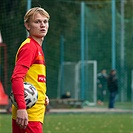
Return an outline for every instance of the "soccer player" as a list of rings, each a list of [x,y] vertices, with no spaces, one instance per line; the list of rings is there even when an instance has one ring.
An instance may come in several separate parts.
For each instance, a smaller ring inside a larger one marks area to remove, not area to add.
[[[48,31],[49,25],[49,19],[50,17],[48,13],[42,8],[38,7],[33,7],[35,8],[32,8],[28,11],[27,12],[24,17],[24,24],[29,34],[29,36],[20,46],[17,52],[15,65],[11,79],[13,93],[18,106],[17,109],[13,104],[12,107],[12,133],[42,133],[43,131],[42,126],[44,118],[45,110],[46,106],[49,104],[49,100],[47,96],[46,95],[46,68],[45,63],[44,54],[42,50],[42,43]],[[31,108],[26,110],[26,104],[24,98],[24,89],[23,82],[28,82],[34,85],[38,92],[38,100],[35,105]]]

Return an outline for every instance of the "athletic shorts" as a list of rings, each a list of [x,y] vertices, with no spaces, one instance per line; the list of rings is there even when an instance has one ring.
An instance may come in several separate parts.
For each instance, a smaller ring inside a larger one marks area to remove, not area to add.
[[[37,121],[29,121],[27,126],[26,129],[21,129],[17,123],[16,124],[16,120],[12,119],[12,133],[43,133],[42,127],[43,127],[42,123]]]

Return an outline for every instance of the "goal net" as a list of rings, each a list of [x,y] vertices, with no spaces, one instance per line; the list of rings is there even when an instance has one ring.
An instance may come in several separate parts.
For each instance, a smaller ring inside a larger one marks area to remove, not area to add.
[[[62,97],[60,96],[62,95],[66,93],[66,92],[70,92],[71,96],[71,98],[78,99],[82,99],[82,92],[84,96],[83,100],[89,102],[89,104],[95,104],[97,100],[97,62],[95,61],[85,61],[83,63],[80,61],[76,63],[74,62],[65,62],[61,65],[59,73],[58,85],[58,98]],[[84,69],[84,79],[80,78],[82,77],[81,75],[82,69]],[[84,88],[81,87],[82,84],[84,84]],[[80,66],[83,65],[83,68]],[[84,91],[81,90],[84,89]]]

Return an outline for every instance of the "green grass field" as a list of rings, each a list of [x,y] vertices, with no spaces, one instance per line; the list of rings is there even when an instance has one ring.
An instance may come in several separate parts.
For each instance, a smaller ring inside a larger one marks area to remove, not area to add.
[[[45,133],[133,133],[133,123],[132,119],[133,117],[131,113],[127,114],[109,113],[88,113],[84,114],[83,113],[79,114],[47,114],[45,117],[44,129]],[[0,114],[0,133],[11,133],[11,115],[7,114]]]

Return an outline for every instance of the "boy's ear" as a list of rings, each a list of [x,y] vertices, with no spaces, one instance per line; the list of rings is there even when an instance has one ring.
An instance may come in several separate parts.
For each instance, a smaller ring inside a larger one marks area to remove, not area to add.
[[[24,23],[25,26],[28,32],[30,29],[29,24],[28,23]]]

